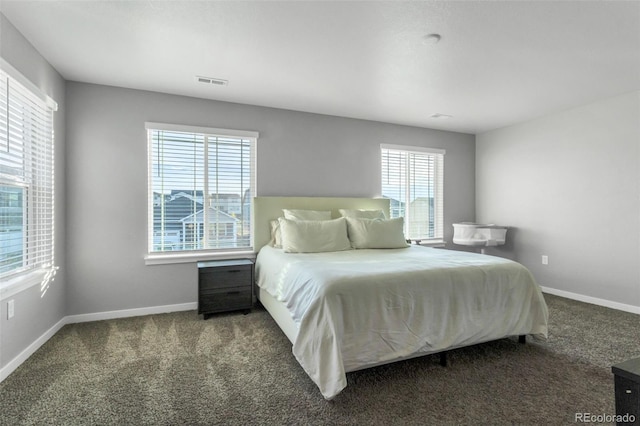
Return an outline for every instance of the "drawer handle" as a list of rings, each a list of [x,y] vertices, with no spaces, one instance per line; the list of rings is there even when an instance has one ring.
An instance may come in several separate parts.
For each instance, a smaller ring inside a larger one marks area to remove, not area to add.
[[[633,392],[629,389],[627,389],[626,392],[627,394],[631,394]]]
[[[228,294],[226,295],[233,295],[240,294],[240,291],[231,291],[226,293]]]
[[[236,270],[229,270],[226,272],[231,273],[238,273],[244,271],[240,269]]]

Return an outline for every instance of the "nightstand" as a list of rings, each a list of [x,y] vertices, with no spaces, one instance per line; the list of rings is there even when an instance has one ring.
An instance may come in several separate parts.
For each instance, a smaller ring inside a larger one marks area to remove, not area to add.
[[[238,310],[245,310],[247,314],[252,309],[253,297],[252,293],[253,285],[253,262],[248,259],[235,259],[231,260],[222,260],[198,262],[198,314],[203,314],[205,319],[214,313]]]
[[[616,413],[619,416],[625,416],[627,417],[616,423],[620,424],[629,424],[640,425],[640,358],[635,358],[612,366],[612,372],[614,372]]]

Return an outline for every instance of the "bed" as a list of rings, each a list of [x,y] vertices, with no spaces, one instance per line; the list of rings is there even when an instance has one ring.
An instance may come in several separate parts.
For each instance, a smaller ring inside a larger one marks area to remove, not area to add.
[[[330,210],[332,218],[339,218],[338,209],[382,210],[388,217],[389,199],[282,197],[257,197],[254,203],[255,243],[260,249],[256,261],[256,280],[258,298],[291,342],[293,354],[326,399],[332,399],[348,385],[345,373],[388,363],[512,336],[532,335],[546,339],[548,311],[539,287],[528,270],[517,262],[492,256],[411,245],[400,248],[368,248],[334,251],[292,253],[270,246],[271,222],[281,216],[283,209]]]

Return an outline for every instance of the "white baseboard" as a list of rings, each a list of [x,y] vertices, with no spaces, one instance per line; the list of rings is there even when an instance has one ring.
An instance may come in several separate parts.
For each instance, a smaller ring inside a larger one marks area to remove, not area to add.
[[[66,316],[39,337],[17,356],[0,369],[0,383],[5,379],[34,353],[66,324],[103,320],[146,315],[174,312],[197,309],[197,302],[169,305],[103,312],[87,314],[72,315]]]
[[[0,369],[0,383],[6,378],[65,325],[69,324],[137,316],[174,312],[197,309],[197,302],[141,308],[85,314],[72,315],[66,316],[39,337],[16,357]],[[552,288],[541,286],[543,292],[571,299],[637,314],[640,314],[640,307],[582,295]]]
[[[0,370],[0,382],[1,382],[23,363],[66,324],[66,316],[34,341],[25,349],[2,368]]]
[[[149,307],[112,311],[85,314],[71,315],[66,317],[69,324],[86,322],[121,318],[147,315],[174,312],[197,309],[197,302]]]
[[[612,301],[579,294],[547,287],[541,286],[543,292],[587,303],[593,304],[636,314],[640,314],[640,306],[630,305]]]

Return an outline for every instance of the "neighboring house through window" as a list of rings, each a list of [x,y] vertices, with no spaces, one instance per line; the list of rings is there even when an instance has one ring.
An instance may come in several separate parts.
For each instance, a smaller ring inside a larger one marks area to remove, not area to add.
[[[393,145],[381,145],[381,166],[382,196],[390,199],[390,218],[405,217],[405,237],[409,239],[435,243],[443,242],[443,188],[444,150],[417,147]]]
[[[50,279],[54,270],[54,188],[53,113],[57,108],[57,104],[3,60],[0,59],[0,278],[3,283],[13,283],[14,279],[23,280],[29,273],[42,272]]]
[[[223,252],[245,250],[252,250],[251,221],[252,199],[255,195],[255,155],[258,132],[185,126],[146,122],[148,137],[149,173],[149,253],[176,252]]]

